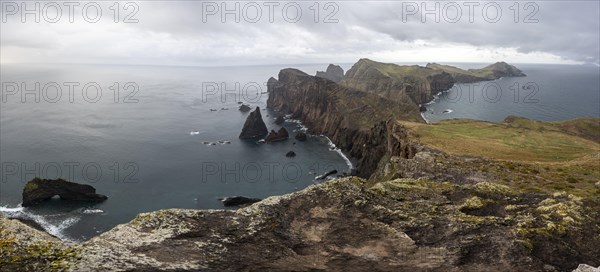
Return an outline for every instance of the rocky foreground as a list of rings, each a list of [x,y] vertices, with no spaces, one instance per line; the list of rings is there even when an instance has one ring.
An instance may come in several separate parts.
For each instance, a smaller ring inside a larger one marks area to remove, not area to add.
[[[188,210],[172,209],[137,215],[135,219],[81,245],[60,242],[43,233],[28,228],[13,220],[1,219],[2,247],[1,270],[10,271],[24,262],[36,263],[32,267],[76,271],[354,271],[409,271],[571,271],[581,263],[600,265],[599,199],[584,199],[564,193],[549,195],[524,193],[506,186],[485,182],[461,185],[427,179],[396,179],[369,186],[364,179],[351,177],[336,180],[287,195],[272,197],[238,210]],[[43,244],[23,248],[6,241],[8,236],[43,241]],[[10,254],[31,254],[29,259],[20,259]],[[427,156],[419,153],[417,157]]]

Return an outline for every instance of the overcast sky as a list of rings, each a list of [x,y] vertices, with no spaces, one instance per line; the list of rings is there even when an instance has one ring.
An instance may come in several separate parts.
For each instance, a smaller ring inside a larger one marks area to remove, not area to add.
[[[84,2],[75,7],[71,19],[68,5],[61,1],[55,6],[44,6],[46,2],[24,2],[2,0],[1,55],[1,62],[155,64],[212,66],[249,64],[348,63],[364,57],[387,62],[485,62],[504,61],[515,63],[599,63],[600,1],[494,2],[486,6],[486,2],[397,2],[371,1],[367,3],[355,1],[333,2],[322,1],[315,5],[315,1],[289,2],[241,2],[144,1],[125,6],[125,2],[119,2],[118,7],[111,1],[98,2],[102,15],[96,18],[95,3],[83,9]],[[39,24],[33,14],[24,14],[22,9],[35,10],[35,3],[40,3]],[[239,3],[239,23],[233,14],[226,14],[223,22],[223,8],[234,10]],[[62,16],[56,17],[57,7],[61,10]],[[423,15],[424,8],[430,10],[430,15]],[[115,12],[120,11],[115,24]]]

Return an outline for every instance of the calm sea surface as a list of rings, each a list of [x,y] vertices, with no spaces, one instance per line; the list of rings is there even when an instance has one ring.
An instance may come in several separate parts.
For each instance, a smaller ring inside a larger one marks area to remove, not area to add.
[[[51,233],[65,239],[86,240],[119,224],[130,221],[137,213],[167,208],[222,208],[219,197],[239,195],[261,198],[293,192],[315,183],[315,176],[334,169],[340,173],[349,171],[348,163],[325,137],[311,137],[305,143],[293,140],[298,124],[291,122],[283,123],[293,137],[288,141],[270,144],[258,144],[254,141],[242,141],[237,138],[248,114],[238,111],[239,101],[260,108],[268,129],[280,129],[274,123],[275,113],[265,110],[267,95],[265,82],[285,66],[226,67],[211,68],[91,65],[3,65],[1,69],[4,100],[0,107],[0,143],[2,180],[0,184],[0,211],[36,221]],[[109,196],[109,200],[101,204],[73,205],[54,200],[39,207],[23,209],[19,206],[24,183],[36,176],[65,179],[94,186],[98,192]],[[312,74],[326,65],[294,66]],[[298,156],[288,159],[285,154],[292,149]],[[57,84],[63,93],[58,97]],[[36,92],[36,82],[41,85]]]

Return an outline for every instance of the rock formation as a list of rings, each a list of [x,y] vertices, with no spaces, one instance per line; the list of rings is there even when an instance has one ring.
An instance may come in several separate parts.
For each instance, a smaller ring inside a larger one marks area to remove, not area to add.
[[[271,142],[275,142],[287,140],[289,137],[287,130],[283,127],[277,131],[271,130],[271,131],[264,140],[268,143]]]
[[[388,142],[388,120],[396,118],[418,122],[422,122],[418,107],[408,104],[383,98],[378,95],[345,87],[328,80],[308,75],[296,69],[285,69],[280,71],[278,84],[272,85],[267,102],[267,106],[283,113],[292,113],[292,118],[301,120],[315,135],[323,134],[327,136],[339,147],[358,160],[356,175],[367,178],[374,172],[380,160],[386,156]],[[391,144],[396,140],[389,140]]]
[[[250,106],[246,105],[247,104],[243,104],[239,106],[239,111],[243,112],[247,112],[251,110]]]
[[[315,179],[318,180],[323,180],[330,176],[338,173],[338,171],[336,170],[332,170],[327,172],[322,175],[317,176]]]
[[[455,82],[454,78],[450,74],[443,71],[431,69],[417,65],[409,66],[402,66],[394,64],[377,62],[367,59],[360,59],[346,74],[341,84],[345,86],[376,94],[391,100],[398,101],[410,104],[417,109],[419,104],[427,103],[433,99],[433,95],[451,88]]]
[[[437,64],[438,63],[428,63],[425,67],[432,69],[450,73],[457,83],[470,83],[497,79],[503,77],[518,77],[527,76],[522,71],[515,67],[504,62],[498,62],[480,69],[474,69],[464,70],[453,66]]]
[[[283,117],[284,116],[279,115],[276,119],[274,123],[278,125],[282,125],[285,121]]]
[[[457,184],[426,179],[396,179],[370,185],[362,178],[348,177],[309,187],[298,192],[269,198],[237,210],[196,210],[170,209],[140,214],[134,219],[84,243],[62,260],[63,269],[71,271],[363,271],[367,268],[376,271],[570,271],[584,263],[596,267],[600,265],[597,230],[599,215],[597,199],[582,200],[570,195],[527,194],[510,187],[488,182]],[[9,267],[23,271],[26,245],[10,245],[24,250],[16,256],[9,251],[7,260],[0,268]],[[11,224],[17,224],[22,229],[27,227],[12,220],[4,220],[0,215],[0,230],[13,233]],[[34,263],[39,267],[51,266],[54,256],[60,255],[53,250],[49,258],[41,258]],[[57,240],[54,246],[61,246]]]
[[[240,196],[235,196],[231,197],[226,197],[222,199],[221,200],[224,206],[228,207],[235,206],[240,206],[247,205],[261,201],[261,199],[255,198],[251,198]]]
[[[240,139],[251,139],[258,138],[268,133],[268,130],[262,118],[261,112],[259,107],[256,107],[255,111],[251,112],[248,116],[245,122],[241,132],[239,136]]]
[[[317,71],[316,74],[317,77],[325,78],[337,83],[340,83],[344,77],[344,71],[341,67],[337,65],[329,64],[325,72],[321,71]]]
[[[301,131],[298,131],[295,136],[295,139],[302,142],[307,140],[307,134]]]
[[[23,199],[22,206],[27,207],[38,204],[57,195],[64,200],[99,202],[106,201],[107,196],[96,194],[96,189],[89,185],[84,185],[66,181],[62,179],[53,180],[45,179],[35,178],[28,182],[24,188],[22,196]]]

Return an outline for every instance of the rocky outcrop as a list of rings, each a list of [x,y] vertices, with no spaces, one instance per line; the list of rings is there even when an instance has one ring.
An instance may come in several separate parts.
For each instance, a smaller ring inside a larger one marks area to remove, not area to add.
[[[247,112],[251,110],[251,107],[245,104],[243,104],[239,106],[239,111],[243,112]]]
[[[62,241],[42,231],[33,228],[23,223],[16,219],[11,219],[5,218],[0,212],[0,271],[4,272],[25,271],[64,271],[72,266],[77,260],[79,252],[79,246],[70,242]]]
[[[39,204],[43,201],[51,198],[57,195],[64,200],[95,202],[101,202],[106,200],[107,196],[96,194],[96,189],[89,185],[84,185],[66,181],[62,179],[51,180],[47,179],[34,178],[25,185],[22,195],[22,206],[27,207]]]
[[[438,63],[428,63],[425,67],[432,69],[450,73],[457,83],[471,83],[498,79],[502,77],[518,77],[527,76],[522,71],[515,67],[504,62],[498,62],[480,69],[474,69],[464,70],[454,66],[437,64]]]
[[[229,207],[236,206],[240,206],[247,205],[261,201],[261,199],[255,198],[250,198],[242,196],[234,196],[232,197],[226,197],[221,199],[221,203],[222,202],[224,206]]]
[[[285,69],[279,72],[278,84],[271,87],[267,104],[271,109],[285,113],[291,113],[292,118],[301,120],[308,127],[310,132],[318,135],[322,134],[327,136],[341,149],[358,160],[355,174],[364,177],[369,177],[375,170],[381,158],[386,156],[386,152],[393,149],[388,149],[388,133],[395,129],[401,130],[399,126],[388,127],[388,120],[398,118],[418,122],[422,122],[418,108],[411,105],[386,99],[378,95],[345,87],[328,80],[312,76],[295,69]]]
[[[251,112],[248,116],[245,122],[241,132],[239,136],[240,139],[251,139],[258,138],[267,134],[268,132],[267,128],[262,118],[261,112],[259,107],[256,107],[255,111]]]
[[[340,66],[332,64],[331,65],[330,63],[325,72],[321,71],[317,71],[316,74],[317,77],[328,79],[334,82],[339,83],[341,82],[344,76],[344,71]]]
[[[295,139],[302,142],[307,140],[307,134],[301,131],[298,131],[295,136]]]
[[[402,66],[394,64],[377,62],[367,59],[360,59],[346,74],[341,84],[350,87],[376,94],[391,100],[404,102],[409,104],[416,108],[420,105],[433,100],[433,95],[451,88],[455,82],[454,78],[449,74],[443,71],[428,68],[416,65],[410,66]]]
[[[366,267],[374,271],[571,271],[581,263],[600,265],[597,231],[598,202],[587,202],[568,195],[538,195],[524,194],[509,187],[486,182],[461,185],[424,179],[397,179],[380,183],[370,188],[363,179],[349,177],[311,186],[301,191],[282,196],[270,197],[250,206],[235,210],[191,210],[173,209],[141,214],[129,223],[121,225],[83,244],[77,260],[69,267],[73,271],[353,271],[364,271]],[[566,216],[575,222],[562,220]]]
[[[271,130],[271,131],[264,140],[268,143],[271,142],[285,141],[286,140],[289,138],[289,134],[286,129],[282,127],[276,132],[275,130]]]
[[[283,117],[284,116],[279,115],[281,116],[279,116],[276,118],[274,123],[278,125],[282,125],[285,121]]]

